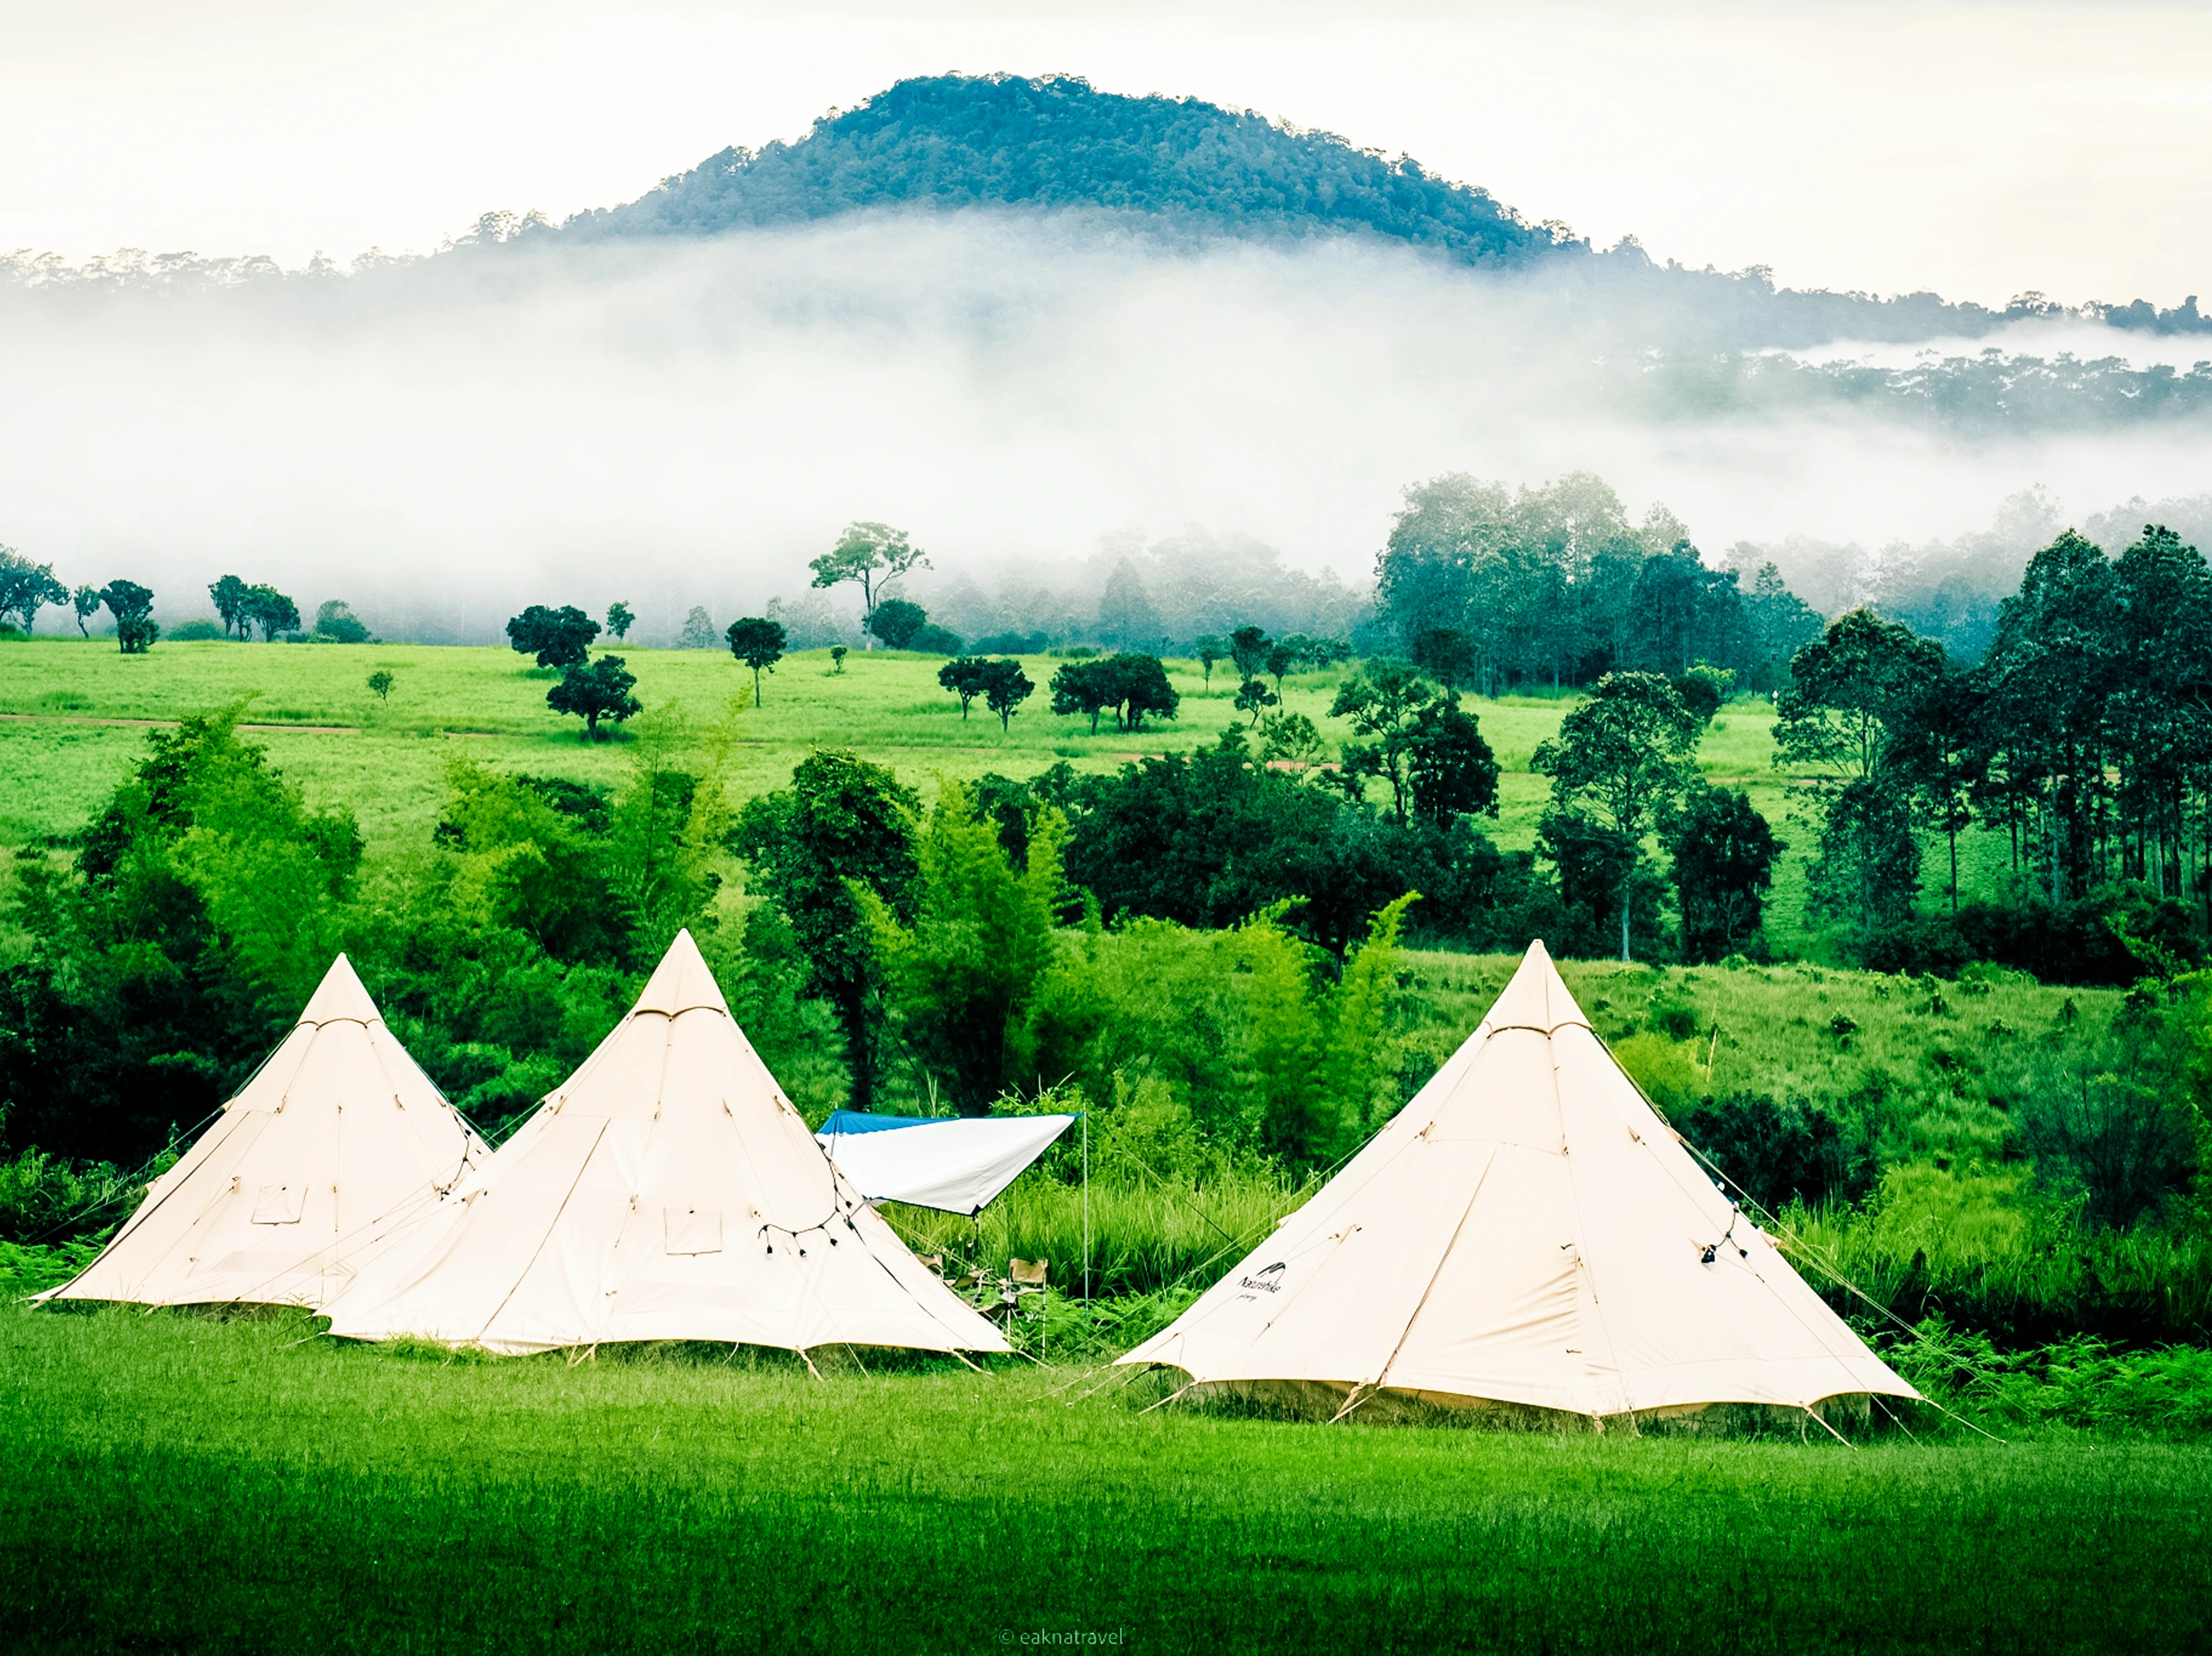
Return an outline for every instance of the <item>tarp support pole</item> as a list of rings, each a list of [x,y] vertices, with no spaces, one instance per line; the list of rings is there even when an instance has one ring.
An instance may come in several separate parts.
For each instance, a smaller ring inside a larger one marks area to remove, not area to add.
[[[1091,1310],[1091,1234],[1088,1184],[1089,1178],[1088,1141],[1088,1108],[1083,1113],[1082,1139],[1083,1208],[1083,1242],[1084,1245],[1083,1294],[1086,1313]]]

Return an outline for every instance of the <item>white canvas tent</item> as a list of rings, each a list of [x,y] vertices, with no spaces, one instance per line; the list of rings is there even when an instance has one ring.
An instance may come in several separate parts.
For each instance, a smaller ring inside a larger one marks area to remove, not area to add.
[[[89,1267],[50,1297],[162,1305],[246,1302],[322,1306],[350,1276],[343,1257],[428,1208],[488,1151],[389,1031],[348,959],[337,956],[289,1035],[176,1165],[152,1183],[144,1201]]]
[[[1260,1394],[1359,1403],[1376,1395],[1455,1407],[1509,1405],[1595,1417],[1741,1403],[1803,1408],[1840,1395],[1916,1396],[1810,1288],[1678,1142],[1592,1032],[1540,943],[1535,943],[1478,1029],[1423,1090],[1329,1183],[1171,1325],[1118,1361],[1181,1368],[1196,1382]]]
[[[331,1309],[333,1333],[370,1339],[409,1334],[514,1354],[616,1342],[698,1340],[806,1349],[828,1343],[1000,1351],[1009,1349],[1000,1333],[916,1259],[854,1187],[839,1177],[738,1027],[689,933],[680,933],[630,1013],[576,1071],[441,1209],[359,1263],[359,1280]]]

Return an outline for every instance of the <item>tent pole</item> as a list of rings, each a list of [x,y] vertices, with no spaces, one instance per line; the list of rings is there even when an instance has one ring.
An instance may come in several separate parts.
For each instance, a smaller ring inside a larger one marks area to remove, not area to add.
[[[1088,1184],[1089,1175],[1088,1143],[1088,1109],[1083,1114],[1082,1157],[1083,1160],[1083,1237],[1084,1251],[1083,1270],[1083,1294],[1086,1315],[1091,1308],[1091,1220]]]

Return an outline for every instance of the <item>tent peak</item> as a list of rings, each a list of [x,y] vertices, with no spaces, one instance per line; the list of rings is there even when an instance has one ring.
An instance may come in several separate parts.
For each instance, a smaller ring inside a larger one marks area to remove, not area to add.
[[[381,1021],[380,1013],[344,953],[338,953],[297,1020],[297,1024],[319,1026],[338,1021],[356,1021],[365,1025]]]
[[[688,928],[679,930],[634,1007],[632,1014],[651,1012],[670,1016],[696,1008],[710,1008],[729,1016],[728,1005]]]
[[[1540,939],[1531,941],[1514,976],[1498,996],[1484,1021],[1490,1029],[1528,1028],[1550,1032],[1570,1025],[1589,1028],[1589,1020],[1565,984]]]

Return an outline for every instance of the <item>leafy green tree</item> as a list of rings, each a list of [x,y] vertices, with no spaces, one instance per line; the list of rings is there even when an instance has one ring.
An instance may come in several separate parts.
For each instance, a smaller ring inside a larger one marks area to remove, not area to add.
[[[734,657],[752,672],[755,708],[761,706],[761,674],[764,670],[772,673],[783,654],[787,636],[784,626],[775,620],[761,618],[744,618],[731,624],[726,636]]]
[[[1298,663],[1298,657],[1288,641],[1274,642],[1268,651],[1265,663],[1267,673],[1274,681],[1276,695],[1279,702],[1285,679]]]
[[[248,622],[261,626],[264,642],[272,642],[277,632],[299,630],[302,619],[295,601],[270,585],[258,584],[248,588],[246,601],[246,612]]]
[[[1848,921],[1863,935],[1911,918],[1919,890],[1921,856],[1912,795],[1904,777],[1894,770],[1880,770],[1870,776],[1853,777],[1825,796],[1819,822],[1818,852],[1807,871],[1811,910]]]
[[[1153,715],[1170,719],[1176,718],[1180,699],[1158,657],[1141,653],[1124,652],[1097,663],[1109,694],[1114,697],[1122,728],[1132,733],[1141,731],[1146,715]]]
[[[832,661],[832,673],[841,674],[843,671],[845,657],[850,653],[848,646],[841,644],[830,647],[829,653]]]
[[[564,668],[582,665],[588,658],[590,645],[600,631],[599,624],[573,605],[556,608],[533,604],[505,624],[511,647],[518,654],[532,655],[538,668]]]
[[[1230,655],[1238,673],[1241,685],[1260,678],[1265,671],[1267,658],[1273,642],[1261,627],[1249,624],[1232,630],[1229,642]]]
[[[704,606],[694,606],[690,610],[678,635],[676,647],[684,649],[709,649],[715,647],[716,632],[708,611]]]
[[[987,1115],[997,1096],[1024,1078],[1015,1066],[1015,1039],[1037,985],[1054,958],[1056,912],[1062,896],[1064,823],[1056,810],[1042,809],[1030,827],[1025,859],[1016,867],[1001,848],[995,825],[979,819],[973,792],[963,783],[947,782],[915,843],[912,922],[907,923],[874,889],[856,880],[854,892],[872,933],[898,1031],[921,1072],[938,1081],[962,1115]]]
[[[368,675],[367,685],[379,698],[380,702],[388,703],[389,695],[396,685],[396,676],[387,669],[380,669]]]
[[[1193,654],[1201,665],[1205,688],[1209,694],[1211,674],[1216,665],[1227,656],[1226,648],[1222,640],[1214,635],[1205,634],[1194,640],[1192,646]]]
[[[1369,740],[1347,743],[1343,751],[1343,773],[1351,783],[1368,776],[1381,776],[1391,785],[1393,814],[1401,824],[1408,819],[1411,804],[1409,761],[1422,710],[1438,697],[1436,685],[1411,664],[1389,660],[1372,661],[1341,685],[1329,711],[1332,717],[1349,719],[1357,735]]]
[[[1913,712],[1946,670],[1942,646],[1919,637],[1908,628],[1862,607],[1830,624],[1822,637],[1799,650],[1790,664],[1790,680],[1778,697],[1778,718],[1774,729],[1778,764],[1819,767],[1828,774],[1865,779],[1885,768],[1892,747],[1910,728]]]
[[[1262,679],[1252,678],[1244,680],[1240,685],[1232,703],[1235,711],[1250,715],[1253,727],[1256,728],[1266,709],[1279,704],[1279,698],[1275,692],[1269,691]]]
[[[564,670],[562,680],[547,690],[546,703],[557,713],[582,717],[586,724],[580,738],[587,741],[600,740],[599,727],[601,718],[618,724],[642,710],[642,704],[631,692],[636,681],[621,656],[604,655],[586,665],[571,665]]]
[[[352,612],[349,604],[342,600],[325,600],[319,608],[314,632],[317,636],[332,639],[339,642],[356,644],[374,642],[368,628]]]
[[[1632,880],[1642,868],[1644,837],[1668,822],[1681,795],[1695,776],[1697,723],[1668,680],[1650,673],[1613,673],[1600,679],[1589,697],[1562,718],[1559,738],[1538,744],[1530,768],[1552,778],[1553,813],[1587,815],[1617,838],[1616,860],[1623,863],[1620,906],[1621,959],[1632,959]]]
[[[1778,692],[1775,764],[1795,766],[1820,815],[1819,852],[1808,872],[1816,910],[1849,919],[1863,933],[1910,915],[1918,890],[1920,851],[1913,812],[1913,779],[1904,760],[1930,699],[1940,693],[1948,669],[1942,646],[1862,607],[1838,618],[1792,658],[1790,682]]]
[[[340,943],[363,847],[349,814],[312,812],[259,748],[236,737],[243,702],[211,714],[185,714],[175,729],[149,731],[142,759],[84,828],[71,865],[17,861],[18,916],[36,942],[33,958],[11,969],[8,980],[10,1034],[33,1039],[35,1062],[11,1040],[9,1129],[16,1142],[34,1142],[53,1154],[137,1162],[160,1148],[175,1125],[200,1120],[238,1088],[287,1028]]]
[[[1631,942],[1622,945],[1625,957],[1640,947],[1648,958],[1659,941],[1662,886],[1644,860],[1640,844],[1587,811],[1553,804],[1544,810],[1537,827],[1538,854],[1554,870],[1562,906],[1577,924],[1570,931],[1561,953],[1594,954],[1608,946],[1607,938],[1626,929]]]
[[[1773,867],[1785,849],[1744,792],[1693,783],[1670,838],[1674,878],[1681,916],[1683,957],[1693,962],[1716,962],[1735,953],[1750,952],[1760,935],[1764,901],[1771,885]]]
[[[100,592],[100,600],[115,616],[119,651],[125,654],[144,653],[160,636],[160,628],[149,614],[155,595],[150,589],[131,581],[118,579],[109,581]]]
[[[872,928],[858,892],[868,891],[902,924],[912,924],[917,865],[914,831],[919,801],[890,770],[845,752],[823,750],[797,766],[789,788],[754,798],[739,814],[738,847],[751,869],[754,890],[769,898],[781,912],[808,966],[812,989],[830,1002],[844,1036],[851,1078],[850,1104],[854,1109],[872,1109],[878,1094],[878,964]]]
[[[76,588],[72,594],[71,602],[81,635],[88,638],[88,619],[97,612],[102,601],[99,589],[86,583]]]
[[[880,601],[878,595],[887,585],[915,568],[931,568],[924,551],[910,544],[908,532],[879,522],[860,521],[848,526],[836,547],[811,562],[813,588],[830,588],[844,582],[857,582],[863,592],[863,630],[878,637],[871,625]]]
[[[628,631],[635,623],[635,616],[630,606],[625,601],[616,601],[611,605],[606,613],[605,626],[606,633],[618,641],[626,640]]]
[[[1097,735],[1099,715],[1105,709],[1118,705],[1118,699],[1100,661],[1069,661],[1056,669],[1048,685],[1052,712],[1060,715],[1089,716],[1091,734]]]
[[[249,585],[234,575],[224,575],[209,587],[210,595],[227,635],[234,631],[242,638],[250,637],[250,623]]]
[[[1264,715],[1258,720],[1256,728],[1261,739],[1260,758],[1263,764],[1281,762],[1306,767],[1320,763],[1327,748],[1315,723],[1304,715],[1293,712]]]
[[[999,659],[982,664],[981,688],[988,709],[1001,718],[1002,734],[1007,729],[1013,713],[1033,693],[1035,686],[1016,659]]]
[[[51,563],[37,564],[10,548],[0,547],[0,622],[11,614],[20,617],[24,632],[33,631],[38,610],[44,605],[70,602],[70,590],[53,575]]]
[[[1462,815],[1498,814],[1499,769],[1492,751],[1480,734],[1478,719],[1455,706],[1446,694],[1437,697],[1416,709],[1407,752],[1407,784],[1416,818],[1443,828]]]
[[[940,667],[937,677],[940,686],[958,697],[963,721],[967,719],[972,700],[983,691],[983,671],[988,664],[981,657],[957,656]]]
[[[917,633],[927,624],[927,612],[921,606],[902,598],[889,598],[881,600],[872,609],[865,624],[866,630],[890,648],[907,648]]]

